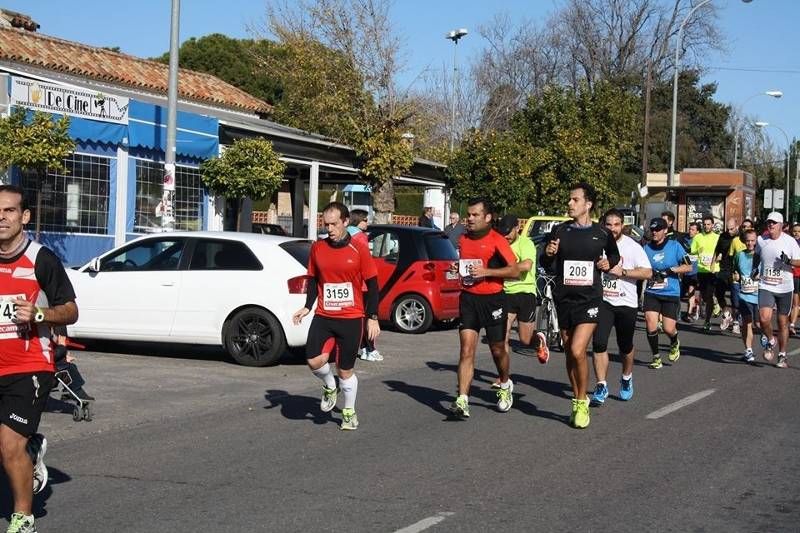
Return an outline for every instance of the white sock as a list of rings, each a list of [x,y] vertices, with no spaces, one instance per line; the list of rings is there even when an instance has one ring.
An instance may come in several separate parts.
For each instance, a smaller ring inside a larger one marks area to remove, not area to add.
[[[328,389],[332,389],[336,387],[335,379],[330,367],[329,363],[325,363],[323,366],[317,369],[312,369],[312,373],[317,377],[322,380],[324,384]]]
[[[511,385],[511,381],[510,379],[505,382],[501,383],[500,384],[501,389],[508,389]]]
[[[599,382],[598,380],[597,385],[600,385],[607,386],[607,382],[604,380],[600,381]]]
[[[356,400],[358,385],[358,381],[357,376],[354,374],[345,379],[340,378],[340,388],[343,394],[344,400],[344,409],[354,409]]]
[[[623,380],[630,380],[632,378],[632,374],[628,374],[628,375],[623,374],[622,377]]]

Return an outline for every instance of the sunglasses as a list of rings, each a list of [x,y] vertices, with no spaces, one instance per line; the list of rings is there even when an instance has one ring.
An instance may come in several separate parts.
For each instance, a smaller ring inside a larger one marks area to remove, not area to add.
[[[770,220],[769,220],[765,223],[769,226],[773,225],[778,224],[778,222]]]

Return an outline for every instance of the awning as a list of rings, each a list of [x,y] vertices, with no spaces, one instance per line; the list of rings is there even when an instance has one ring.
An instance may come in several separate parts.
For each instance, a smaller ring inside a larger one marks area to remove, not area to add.
[[[176,152],[181,155],[203,159],[218,157],[218,119],[185,112],[177,111]],[[130,147],[139,147],[159,150],[165,153],[167,132],[167,109],[163,107],[131,100],[129,106],[128,142]]]
[[[97,143],[116,145],[121,144],[128,135],[128,125],[108,122],[69,116],[69,134],[73,139]],[[59,120],[64,116],[60,114],[50,113],[52,120]],[[27,117],[29,120],[32,118],[34,111],[26,108]]]

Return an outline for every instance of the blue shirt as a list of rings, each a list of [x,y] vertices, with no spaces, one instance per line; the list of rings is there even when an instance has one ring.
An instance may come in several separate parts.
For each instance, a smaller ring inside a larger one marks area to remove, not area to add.
[[[753,282],[750,277],[753,269],[753,262],[754,254],[748,254],[746,250],[737,253],[734,257],[734,267],[740,276],[740,287],[739,298],[751,304],[758,304],[758,282]]]
[[[672,267],[678,266],[683,264],[684,258],[687,255],[685,250],[677,241],[671,240],[665,240],[662,246],[655,249],[653,243],[648,243],[644,248],[652,267],[653,271],[668,271]],[[676,297],[680,297],[680,281],[678,275],[670,272],[664,282],[658,283],[651,281],[647,282],[646,292],[659,296]]]

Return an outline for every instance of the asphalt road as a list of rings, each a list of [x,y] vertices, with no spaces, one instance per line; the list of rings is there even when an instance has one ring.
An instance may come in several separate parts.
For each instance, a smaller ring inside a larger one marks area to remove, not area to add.
[[[378,344],[387,357],[383,363],[359,362],[359,431],[338,431],[339,411],[326,415],[319,412],[319,383],[297,359],[277,367],[252,369],[225,362],[216,351],[207,349],[128,346],[123,354],[106,351],[77,354],[89,391],[97,397],[94,422],[73,422],[66,405],[53,399],[41,427],[49,440],[50,485],[34,500],[39,531],[126,532],[163,531],[459,531],[725,531],[767,532],[800,530],[800,413],[794,401],[800,382],[800,355],[790,356],[790,369],[741,364],[739,339],[723,334],[704,335],[694,328],[682,327],[683,356],[676,364],[650,371],[645,338],[640,326],[633,401],[617,400],[619,363],[611,362],[611,397],[604,407],[593,409],[591,425],[584,431],[567,426],[570,402],[562,354],[555,351],[548,365],[539,365],[536,359],[514,354],[515,405],[509,413],[497,413],[489,386],[494,374],[487,346],[480,347],[469,421],[453,421],[446,412],[456,386],[457,332],[450,329],[413,337],[385,331]],[[6,482],[0,501],[5,517],[11,513]],[[790,348],[800,352],[800,342],[793,340]]]

